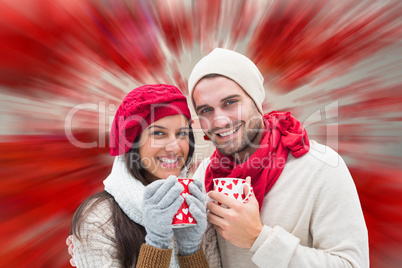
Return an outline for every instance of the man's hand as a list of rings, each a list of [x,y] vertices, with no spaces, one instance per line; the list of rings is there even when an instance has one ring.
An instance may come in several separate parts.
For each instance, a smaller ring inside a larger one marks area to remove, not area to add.
[[[66,240],[66,244],[68,248],[68,252],[70,255],[71,256],[70,263],[72,267],[76,267],[75,261],[74,259],[73,250],[72,235],[71,235],[69,236],[68,236]]]
[[[210,191],[208,194],[210,198],[226,206],[227,208],[222,207],[214,202],[208,202],[207,207],[210,211],[207,215],[208,217],[208,221],[212,223],[219,234],[225,239],[234,245],[238,247],[249,249],[251,248],[263,228],[260,218],[258,202],[253,192],[248,202],[244,203],[216,191]],[[245,190],[249,191],[246,186]]]

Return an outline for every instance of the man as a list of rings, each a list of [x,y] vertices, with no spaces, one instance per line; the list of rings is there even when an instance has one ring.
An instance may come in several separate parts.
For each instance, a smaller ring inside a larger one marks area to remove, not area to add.
[[[207,204],[209,221],[214,224],[217,232],[223,267],[369,267],[368,246],[368,235],[358,197],[352,178],[345,164],[338,154],[329,148],[314,141],[308,141],[307,135],[299,122],[287,113],[273,112],[267,115],[263,115],[262,104],[265,96],[262,75],[252,61],[240,54],[229,50],[217,48],[198,62],[189,77],[189,92],[203,132],[218,147],[213,155],[203,161],[193,177],[205,180],[205,186],[210,198],[224,204],[227,208],[218,205],[213,202]],[[212,179],[218,177],[234,177],[245,178],[250,175],[255,194],[248,202],[243,204],[221,193],[210,191]]]
[[[355,186],[346,165],[337,153],[327,147],[308,140],[306,132],[299,122],[288,113],[272,112],[264,115],[262,105],[265,95],[262,75],[252,61],[240,54],[229,50],[217,48],[198,62],[189,77],[189,92],[203,132],[217,147],[213,155],[202,162],[194,175],[195,179],[205,181],[205,187],[210,198],[224,204],[226,208],[208,201],[208,220],[213,223],[217,232],[223,267],[369,267],[368,246],[368,235]],[[244,204],[211,189],[212,179],[219,177],[230,177],[245,178],[250,176],[255,195]]]

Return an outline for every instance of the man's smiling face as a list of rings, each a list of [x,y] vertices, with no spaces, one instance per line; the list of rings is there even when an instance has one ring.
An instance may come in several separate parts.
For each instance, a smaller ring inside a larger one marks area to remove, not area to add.
[[[201,79],[195,87],[192,95],[196,112],[199,117],[201,127],[206,135],[212,140],[222,154],[231,155],[247,150],[257,137],[262,127],[262,117],[251,98],[247,94],[237,83],[232,80],[222,76],[213,76],[215,77]]]

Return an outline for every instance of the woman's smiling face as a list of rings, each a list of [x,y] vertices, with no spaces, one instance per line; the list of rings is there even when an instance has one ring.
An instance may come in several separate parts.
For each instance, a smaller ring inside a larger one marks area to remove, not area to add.
[[[149,182],[159,179],[164,179],[171,175],[178,176],[186,161],[189,151],[189,132],[190,130],[187,117],[183,115],[173,115],[164,117],[152,123],[141,133],[139,141],[139,153],[142,166],[146,171],[144,175]]]

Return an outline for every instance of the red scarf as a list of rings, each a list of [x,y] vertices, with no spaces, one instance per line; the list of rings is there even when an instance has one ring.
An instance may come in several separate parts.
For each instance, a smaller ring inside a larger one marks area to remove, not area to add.
[[[265,130],[260,143],[260,147],[245,162],[238,164],[234,162],[233,157],[224,155],[217,149],[210,158],[211,161],[206,171],[205,182],[207,192],[213,189],[213,179],[222,177],[245,178],[250,176],[255,195],[259,203],[260,210],[261,209],[264,197],[273,186],[279,177],[286,163],[287,158],[290,151],[294,157],[299,157],[307,153],[310,147],[307,133],[301,123],[287,112],[286,113],[273,111],[263,116],[263,120],[265,125]]]

